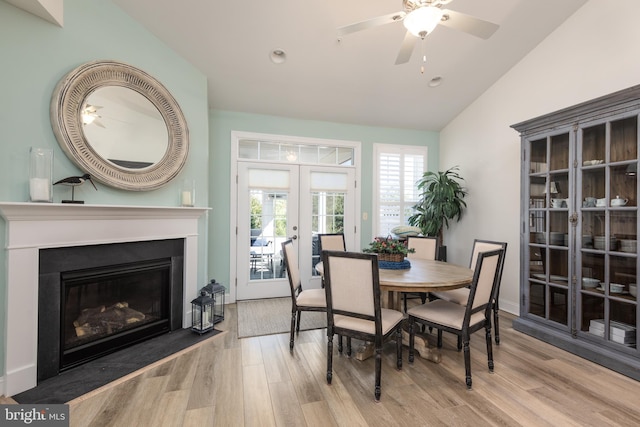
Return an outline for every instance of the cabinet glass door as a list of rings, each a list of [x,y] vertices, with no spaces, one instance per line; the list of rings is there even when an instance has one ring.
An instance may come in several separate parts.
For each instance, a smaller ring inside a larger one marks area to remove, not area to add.
[[[528,313],[554,322],[568,328],[571,305],[569,286],[571,274],[569,250],[573,237],[573,233],[569,226],[569,213],[573,207],[571,185],[570,169],[572,153],[571,146],[572,134],[568,131],[559,134],[551,135],[529,141],[529,186],[528,190],[529,200],[528,288],[527,307]]]
[[[637,198],[638,188],[636,176],[638,145],[638,117],[634,115],[586,125],[578,130],[578,172],[579,228],[581,232],[579,243],[579,285],[577,293],[579,319],[576,326],[584,337],[597,342],[606,341],[615,346],[632,351],[636,348],[638,315],[636,286],[638,266],[637,247]]]

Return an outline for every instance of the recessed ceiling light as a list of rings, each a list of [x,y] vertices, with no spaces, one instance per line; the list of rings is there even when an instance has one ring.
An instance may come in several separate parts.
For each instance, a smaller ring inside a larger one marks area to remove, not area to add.
[[[436,76],[429,81],[428,86],[431,87],[435,87],[439,86],[442,82],[442,77],[440,76]]]
[[[270,54],[270,58],[273,63],[278,64],[284,63],[286,60],[286,53],[284,50],[280,49],[274,49]]]

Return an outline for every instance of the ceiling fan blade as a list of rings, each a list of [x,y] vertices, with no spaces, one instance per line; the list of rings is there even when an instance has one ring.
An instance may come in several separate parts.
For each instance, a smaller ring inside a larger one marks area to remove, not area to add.
[[[402,20],[406,15],[406,13],[402,11],[396,12],[386,15],[381,16],[360,22],[341,27],[337,29],[339,37],[341,36],[355,32],[382,25]]]
[[[444,16],[448,16],[447,20],[444,19],[438,24],[451,28],[468,33],[475,36],[483,39],[487,39],[491,37],[499,27],[499,25],[465,14],[451,10],[443,10]]]
[[[418,38],[414,36],[408,31],[406,33],[399,52],[395,64],[397,65],[407,63],[411,57],[413,51],[415,46],[415,44]]]

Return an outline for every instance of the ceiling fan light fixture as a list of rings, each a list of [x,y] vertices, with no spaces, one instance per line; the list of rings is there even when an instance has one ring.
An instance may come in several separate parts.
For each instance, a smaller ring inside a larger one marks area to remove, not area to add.
[[[424,6],[410,12],[403,21],[405,28],[412,34],[417,37],[423,37],[430,33],[438,24],[442,18],[443,12],[440,8],[431,6]]]

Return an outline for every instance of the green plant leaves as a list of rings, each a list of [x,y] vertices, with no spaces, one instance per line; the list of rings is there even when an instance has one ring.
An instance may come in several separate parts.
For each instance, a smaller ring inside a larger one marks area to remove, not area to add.
[[[424,173],[422,177],[417,183],[417,187],[421,192],[419,202],[414,206],[415,214],[408,218],[409,224],[421,228],[423,234],[429,236],[438,236],[442,242],[442,227],[449,227],[449,221],[454,219],[459,222],[467,203],[463,200],[467,193],[460,183],[465,180],[458,173],[459,168],[455,166],[445,171],[434,172],[430,171]]]

